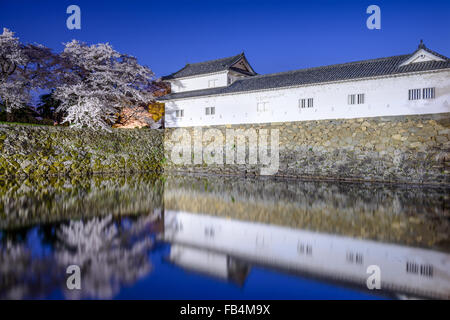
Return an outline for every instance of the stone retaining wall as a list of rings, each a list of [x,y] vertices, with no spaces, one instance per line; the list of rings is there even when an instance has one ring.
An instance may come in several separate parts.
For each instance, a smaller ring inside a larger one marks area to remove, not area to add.
[[[450,184],[449,166],[450,162],[450,113],[443,114],[328,120],[246,125],[234,125],[202,127],[203,132],[210,128],[219,129],[225,137],[226,129],[256,129],[257,133],[261,129],[279,129],[279,170],[275,175],[304,178],[398,182],[403,183]],[[168,160],[164,170],[171,172],[194,172],[208,174],[243,175],[259,175],[261,166],[245,164],[206,165],[204,161],[199,164],[176,165],[172,160],[172,149],[176,143],[172,139],[172,133],[177,128],[168,128],[165,132],[165,156]],[[193,137],[194,128],[184,128]],[[204,141],[202,145],[207,146],[211,141]]]
[[[66,127],[13,125],[0,125],[0,177],[23,176],[31,176],[36,177],[66,175],[75,175],[97,173],[115,173],[149,171],[158,172],[162,171],[163,147],[163,132],[158,130],[140,129],[115,129],[111,132],[75,129]]]

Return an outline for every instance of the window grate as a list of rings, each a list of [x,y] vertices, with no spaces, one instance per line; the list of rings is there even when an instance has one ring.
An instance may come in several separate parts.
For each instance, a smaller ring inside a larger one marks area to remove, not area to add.
[[[350,263],[354,263],[362,265],[363,263],[363,254],[360,253],[348,252],[346,254],[346,260]]]
[[[260,112],[264,112],[268,111],[268,102],[258,102],[257,105],[257,111]]]
[[[433,266],[429,264],[418,264],[414,262],[407,262],[406,265],[406,272],[408,273],[417,274],[423,276],[429,277],[433,277]]]
[[[208,86],[209,88],[213,88],[217,86],[218,79],[213,79],[208,81]]]
[[[358,94],[357,97],[357,103],[360,104],[364,104],[364,94]]]
[[[299,242],[297,248],[298,253],[303,255],[305,254],[310,256],[311,254],[312,256],[312,246],[311,244],[307,244]]]
[[[417,100],[421,99],[421,89],[409,89],[408,94],[408,99],[411,100]]]
[[[313,98],[301,98],[303,99],[299,99],[299,108],[303,108],[301,109],[308,108],[313,108],[314,104]]]
[[[422,93],[423,99],[434,99],[435,97],[435,89],[434,87],[432,88],[424,88],[423,91],[423,95]]]
[[[348,97],[348,103],[349,105],[360,104],[364,104],[365,102],[365,94],[361,93],[362,94],[349,94]]]
[[[215,107],[206,107],[205,110],[205,115],[215,115]]]
[[[355,256],[355,262],[358,264],[363,264],[363,255],[359,253],[358,252]]]
[[[348,104],[350,105],[354,105],[355,103],[355,94],[351,94],[349,95],[348,96]]]
[[[306,99],[300,99],[299,101],[299,105],[302,109],[305,108],[306,108]]]

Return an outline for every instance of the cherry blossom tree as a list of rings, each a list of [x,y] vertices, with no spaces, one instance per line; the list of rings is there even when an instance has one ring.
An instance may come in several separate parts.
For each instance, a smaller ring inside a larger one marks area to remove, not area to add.
[[[76,127],[86,127],[96,129],[104,129],[108,130],[115,121],[123,108],[137,108],[141,105],[153,99],[152,84],[153,72],[148,68],[139,64],[136,58],[116,51],[107,43],[90,45],[74,40],[66,45],[61,57],[70,68],[70,72],[66,72],[61,80],[62,84],[55,89],[54,97],[62,102],[58,110],[66,112],[66,116],[63,122],[67,122]]]
[[[22,88],[24,88],[23,79],[18,71],[18,67],[24,64],[26,60],[26,56],[23,52],[21,45],[18,39],[14,37],[14,33],[4,27],[3,32],[0,36],[0,97],[8,112],[9,112],[14,108],[19,108],[26,102],[28,97]]]
[[[20,43],[18,38],[15,37],[13,32],[5,27],[0,35],[0,99],[9,114],[14,109],[18,109],[23,107],[30,102],[32,91],[39,89],[47,89],[55,86],[59,78],[57,71],[61,71],[60,58],[48,48],[38,44],[30,44],[24,45]]]

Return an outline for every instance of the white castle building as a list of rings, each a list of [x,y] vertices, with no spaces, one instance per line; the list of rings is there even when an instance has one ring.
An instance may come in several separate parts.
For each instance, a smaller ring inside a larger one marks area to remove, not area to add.
[[[395,56],[271,74],[259,75],[252,68],[243,53],[231,57],[199,63],[188,64],[180,70],[161,79],[171,83],[171,93],[158,99],[166,105],[165,127],[183,127],[234,124],[244,124],[354,118],[385,116],[429,114],[450,112],[450,59],[427,48],[422,41],[417,50],[409,54]]]

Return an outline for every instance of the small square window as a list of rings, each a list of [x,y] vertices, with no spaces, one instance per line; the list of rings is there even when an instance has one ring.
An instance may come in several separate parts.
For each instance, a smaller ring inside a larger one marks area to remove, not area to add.
[[[364,94],[358,94],[357,97],[357,103],[360,104],[364,104]]]
[[[184,116],[184,110],[182,109],[178,110],[176,110],[175,114],[177,118],[185,117]]]
[[[268,106],[267,108],[268,102],[258,102],[257,105],[257,111],[259,112],[263,112],[268,111]]]
[[[217,81],[219,80],[215,79],[210,80],[208,82],[208,86],[209,88],[213,88],[217,86]]]
[[[305,99],[299,99],[299,108],[312,108],[313,106],[313,98],[309,98]]]
[[[365,94],[352,94],[348,95],[348,103],[349,105],[360,104],[364,104],[365,102]]]
[[[299,107],[303,109],[304,108],[306,107],[306,99],[299,99]]]
[[[432,88],[424,88],[423,91],[423,99],[434,99],[435,97],[435,89],[434,87]]]
[[[408,94],[408,99],[411,100],[417,100],[421,99],[421,89],[409,89]]]
[[[351,105],[355,104],[355,100],[356,100],[355,94],[352,94],[348,95],[348,104]]]

